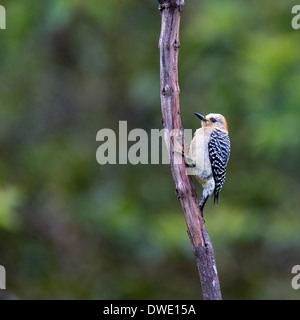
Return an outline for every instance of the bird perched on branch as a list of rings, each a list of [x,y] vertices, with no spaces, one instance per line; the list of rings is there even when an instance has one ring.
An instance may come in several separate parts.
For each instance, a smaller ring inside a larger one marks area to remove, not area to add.
[[[219,194],[225,181],[226,169],[230,154],[230,143],[226,118],[220,114],[211,113],[205,116],[195,112],[194,114],[201,120],[202,126],[201,128],[197,129],[191,142],[188,155],[184,153],[185,162],[188,167],[190,167],[197,180],[203,187],[203,193],[199,205],[202,212],[206,202],[211,195],[214,194],[214,203],[218,203]]]

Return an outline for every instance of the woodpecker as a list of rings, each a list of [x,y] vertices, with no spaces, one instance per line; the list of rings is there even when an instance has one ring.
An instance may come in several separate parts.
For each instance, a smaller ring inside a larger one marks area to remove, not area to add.
[[[220,114],[212,113],[205,116],[195,112],[194,113],[201,121],[202,127],[196,130],[196,131],[190,145],[188,155],[183,152],[186,164],[186,165],[191,168],[197,180],[203,187],[203,193],[199,205],[202,212],[206,202],[211,195],[214,194],[214,203],[218,203],[219,195],[225,180],[226,173],[226,169],[230,154],[230,143],[226,118]]]

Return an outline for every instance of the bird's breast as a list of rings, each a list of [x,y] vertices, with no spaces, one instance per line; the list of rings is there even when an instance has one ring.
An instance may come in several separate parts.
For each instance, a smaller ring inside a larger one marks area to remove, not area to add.
[[[203,128],[197,130],[191,142],[189,150],[189,156],[193,161],[195,165],[193,169],[196,175],[200,179],[202,183],[212,175],[212,171],[211,166],[208,149],[208,145],[210,138],[210,134],[212,133],[207,130]]]

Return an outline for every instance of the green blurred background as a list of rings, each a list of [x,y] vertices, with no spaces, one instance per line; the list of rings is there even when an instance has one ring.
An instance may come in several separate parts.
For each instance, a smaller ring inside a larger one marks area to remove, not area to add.
[[[7,270],[7,294],[22,299],[202,299],[198,273],[180,206],[175,196],[174,185],[168,165],[99,165],[96,160],[96,152],[101,143],[96,141],[96,133],[103,128],[118,130],[119,120],[128,120],[128,130],[141,127],[148,132],[153,128],[161,129],[158,40],[160,31],[160,17],[157,0],[102,0],[2,1],[7,14],[7,30],[0,30],[0,144],[0,262]],[[181,22],[179,69],[182,121],[185,128],[198,128],[199,121],[192,112],[225,114],[228,121],[232,146],[226,181],[217,207],[210,200],[206,207],[205,220],[215,251],[223,298],[228,299],[299,299],[300,292],[291,288],[291,267],[300,263],[300,165],[300,32],[291,28],[291,9],[298,1],[277,0],[243,1],[236,0],[212,1],[186,0]]]

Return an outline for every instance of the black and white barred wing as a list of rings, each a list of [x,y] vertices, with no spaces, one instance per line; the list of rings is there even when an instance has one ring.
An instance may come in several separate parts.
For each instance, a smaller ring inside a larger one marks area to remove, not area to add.
[[[215,131],[211,133],[211,138],[208,145],[209,155],[211,163],[213,176],[215,181],[214,198],[214,203],[216,202],[218,203],[219,194],[222,188],[226,175],[226,169],[230,154],[230,142],[228,134],[219,131]]]

